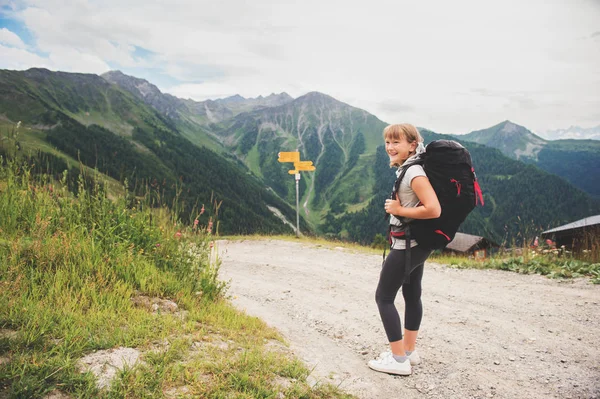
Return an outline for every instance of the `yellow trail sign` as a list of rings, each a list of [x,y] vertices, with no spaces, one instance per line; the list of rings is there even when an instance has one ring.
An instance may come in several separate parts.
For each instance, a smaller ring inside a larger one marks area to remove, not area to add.
[[[300,162],[300,153],[298,152],[279,152],[278,155],[278,161],[281,162]]]
[[[297,165],[295,162],[294,166],[295,165],[296,170],[309,171],[313,171],[317,168],[315,166],[311,165]]]
[[[288,174],[294,175],[300,172],[298,171],[300,170],[290,170],[289,169]]]
[[[313,164],[313,162],[311,161],[298,161],[293,163],[296,168],[301,167],[312,166]]]

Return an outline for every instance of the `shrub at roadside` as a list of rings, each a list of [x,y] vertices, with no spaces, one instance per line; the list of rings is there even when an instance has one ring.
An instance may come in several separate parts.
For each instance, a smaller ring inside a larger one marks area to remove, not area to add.
[[[558,256],[552,253],[546,254],[541,254],[533,253],[526,256],[494,255],[491,259],[481,260],[470,259],[466,257],[441,255],[434,255],[431,259],[437,262],[448,264],[452,267],[463,268],[496,269],[510,271],[525,274],[540,274],[552,278],[565,278],[588,277],[593,284],[600,284],[600,263],[592,263],[576,259],[568,255]]]

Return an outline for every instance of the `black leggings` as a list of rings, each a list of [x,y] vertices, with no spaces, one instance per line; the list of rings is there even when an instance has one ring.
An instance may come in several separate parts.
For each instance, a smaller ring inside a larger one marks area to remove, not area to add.
[[[376,301],[386,334],[389,342],[394,342],[402,339],[402,328],[399,315],[394,303],[397,294],[401,286],[405,304],[405,329],[414,331],[419,330],[422,317],[421,284],[425,261],[430,254],[431,250],[424,250],[416,246],[411,249],[411,265],[407,268],[405,263],[405,250],[391,250],[384,262],[376,292]],[[409,281],[405,283],[405,273],[408,268]]]

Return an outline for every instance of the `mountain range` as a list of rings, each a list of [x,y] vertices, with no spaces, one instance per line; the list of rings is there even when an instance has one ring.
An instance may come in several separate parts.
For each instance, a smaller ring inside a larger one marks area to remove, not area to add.
[[[115,71],[101,75],[64,73],[35,68],[25,71],[0,71],[0,134],[10,131],[18,121],[22,122],[19,143],[23,156],[38,151],[62,159],[69,166],[79,162],[106,175],[113,189],[125,181],[141,195],[143,186],[163,193],[162,201],[182,200],[181,217],[193,218],[195,209],[204,204],[214,205],[211,215],[220,220],[222,233],[269,233],[292,232],[288,222],[295,219],[295,180],[288,172],[292,165],[277,162],[277,152],[299,150],[302,160],[314,161],[316,172],[303,172],[300,182],[301,230],[368,243],[379,233],[386,232],[380,207],[393,183],[394,173],[387,165],[387,157],[382,146],[382,130],[388,124],[365,111],[339,101],[323,93],[313,92],[294,99],[285,93],[251,99],[235,96],[218,100],[197,101],[179,98],[162,92],[150,82]],[[550,142],[511,122],[507,121],[490,128],[455,137],[471,151],[487,205],[472,213],[463,226],[463,232],[487,236],[499,242],[515,240],[527,230],[551,227],[600,212],[600,203],[595,192],[599,153],[589,141],[565,140]],[[426,141],[449,137],[421,128]],[[0,149],[6,153],[7,140],[3,140]],[[565,196],[557,202],[557,191]]]
[[[590,128],[584,128],[577,126],[572,126],[566,129],[562,129],[546,130],[542,135],[549,140],[567,139],[590,140],[600,140],[600,125]]]

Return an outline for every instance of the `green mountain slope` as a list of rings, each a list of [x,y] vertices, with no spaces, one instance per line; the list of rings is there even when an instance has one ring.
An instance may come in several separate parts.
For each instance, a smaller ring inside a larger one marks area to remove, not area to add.
[[[364,206],[373,194],[372,187],[373,175],[372,168],[375,158],[375,148],[380,144],[382,131],[386,124],[367,112],[340,102],[324,94],[313,92],[283,105],[240,114],[228,121],[224,121],[216,132],[225,144],[230,148],[258,175],[280,195],[291,202],[295,198],[294,179],[286,172],[294,167],[290,164],[280,164],[277,160],[277,153],[281,151],[300,151],[302,160],[311,160],[316,167],[316,172],[302,173],[301,188],[302,202],[305,206],[305,213],[314,224],[319,224],[324,216],[335,206],[340,203],[346,203],[351,206]]]
[[[546,171],[557,175],[563,177],[578,187],[597,198],[600,198],[600,141],[596,140],[558,140],[549,142],[546,146],[542,148],[538,154],[537,160],[534,164]]]
[[[292,231],[266,207],[277,207],[288,220],[294,220],[296,211],[249,174],[248,170],[234,159],[228,160],[210,150],[193,145],[180,133],[172,119],[164,116],[132,95],[96,75],[72,74],[34,69],[22,72],[0,71],[0,114],[4,119],[5,132],[18,121],[22,121],[20,140],[29,140],[31,149],[35,149],[37,143],[44,143],[38,147],[43,150],[50,145],[54,151],[79,160],[84,164],[120,181],[128,181],[131,189],[140,194],[147,189],[164,204],[172,204],[176,197],[180,205],[180,215],[185,218],[194,218],[193,210],[205,204],[210,211],[214,212],[215,204],[221,203],[218,216],[221,233],[279,233]],[[88,117],[97,123],[85,123]],[[308,228],[304,221],[301,227]]]

